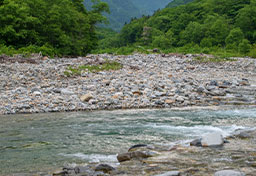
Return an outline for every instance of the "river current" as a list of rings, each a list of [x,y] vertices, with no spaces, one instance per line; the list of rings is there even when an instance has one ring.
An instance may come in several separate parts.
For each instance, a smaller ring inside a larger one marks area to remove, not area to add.
[[[127,110],[107,111],[85,112],[57,113],[0,116],[0,175],[4,175],[12,173],[29,173],[48,172],[66,165],[75,164],[80,164],[94,162],[99,162],[116,163],[116,153],[125,152],[131,146],[137,144],[170,144],[176,142],[182,143],[187,140],[195,138],[207,133],[215,131],[219,131],[225,136],[240,128],[252,128],[256,126],[256,108],[236,109],[229,108],[220,110],[166,110]]]

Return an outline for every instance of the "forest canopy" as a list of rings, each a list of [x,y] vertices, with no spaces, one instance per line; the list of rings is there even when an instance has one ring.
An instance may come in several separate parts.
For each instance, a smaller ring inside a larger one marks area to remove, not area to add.
[[[97,0],[94,0],[94,5],[91,11],[87,11],[83,4],[83,0],[0,0],[0,44],[1,48],[30,50],[47,52],[45,54],[58,55],[84,55],[94,49],[97,43],[97,38],[95,32],[95,24],[105,20],[101,13],[108,10],[108,5]]]

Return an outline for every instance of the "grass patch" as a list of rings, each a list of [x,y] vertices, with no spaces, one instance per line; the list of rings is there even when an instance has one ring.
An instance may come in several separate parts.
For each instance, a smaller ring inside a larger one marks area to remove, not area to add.
[[[84,72],[89,72],[94,73],[102,71],[118,70],[122,69],[123,65],[115,61],[110,61],[106,60],[106,62],[102,64],[94,65],[84,65],[76,67],[69,66],[65,72],[64,70],[64,75],[68,76],[66,77],[77,76],[82,76],[80,75]]]

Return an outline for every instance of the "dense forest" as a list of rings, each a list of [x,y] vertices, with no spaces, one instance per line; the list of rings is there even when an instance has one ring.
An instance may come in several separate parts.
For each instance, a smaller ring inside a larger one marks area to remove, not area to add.
[[[104,14],[108,19],[108,23],[106,24],[102,24],[99,26],[106,28],[110,28],[114,30],[115,31],[120,31],[124,24],[130,22],[131,19],[140,17],[144,15],[152,15],[156,10],[160,8],[164,8],[171,0],[102,0],[102,2],[106,2],[109,6],[110,10],[110,13],[104,13]],[[84,2],[85,6],[89,8],[91,7],[93,3],[89,0],[85,0]]]
[[[174,1],[168,5],[170,7],[157,11],[152,17],[145,16],[141,18],[131,20],[131,22],[123,27],[120,33],[105,39],[101,40],[101,49],[113,47],[119,48],[124,46],[129,47],[156,47],[163,50],[176,51],[178,47],[183,49],[179,51],[198,52],[203,52],[207,53],[221,49],[235,53],[246,54],[251,52],[251,55],[255,55],[256,29],[256,0],[203,0],[194,0],[193,2],[181,0],[182,1]],[[175,4],[179,4],[179,2],[188,4],[175,7]]]
[[[5,54],[18,52],[42,52],[48,55],[84,55],[94,49],[97,43],[97,39],[95,29],[95,24],[104,21],[106,18],[101,15],[101,12],[108,11],[108,7],[107,4],[96,1],[91,10],[87,11],[83,4],[83,0],[4,0],[0,0],[0,53],[5,53]]]
[[[150,49],[157,48],[163,52],[204,53],[214,53],[218,52],[227,53],[238,56],[243,56],[248,55],[256,58],[256,0],[181,0],[175,0],[170,2],[164,9],[155,11],[151,16],[143,16],[139,18],[131,18],[123,27],[119,33],[111,29],[102,28],[98,25],[108,21],[104,15],[108,13],[112,10],[112,15],[124,20],[126,15],[120,16],[111,9],[109,10],[108,4],[99,0],[92,0],[91,6],[84,6],[84,0],[0,0],[0,54],[4,53],[7,54],[41,52],[46,55],[54,56],[69,55],[73,56],[82,55],[89,53],[102,53],[104,52],[122,54],[127,54],[135,51],[142,52],[148,52]],[[134,0],[126,1],[116,0],[115,8],[122,11],[120,6],[134,15],[138,15],[146,10],[151,11],[156,1],[148,1],[144,0],[138,1]],[[164,5],[168,0],[163,0],[158,4]],[[135,9],[140,9],[139,12]],[[110,4],[115,2],[114,0]]]

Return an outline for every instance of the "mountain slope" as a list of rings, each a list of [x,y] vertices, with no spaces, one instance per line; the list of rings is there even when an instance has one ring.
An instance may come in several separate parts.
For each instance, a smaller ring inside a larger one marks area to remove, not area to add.
[[[171,7],[175,7],[186,4],[193,1],[194,0],[173,0],[173,1],[169,3],[166,7],[173,8]]]
[[[104,27],[106,27],[116,30],[114,31],[119,31],[123,26],[125,23],[129,23],[131,19],[136,17],[137,18],[142,16],[143,15],[152,15],[156,10],[160,8],[164,8],[171,0],[101,0],[104,2],[108,3],[110,10],[110,14],[105,14],[107,17],[109,21],[109,25],[104,25]],[[91,0],[85,0],[85,5],[87,8],[91,6]]]

